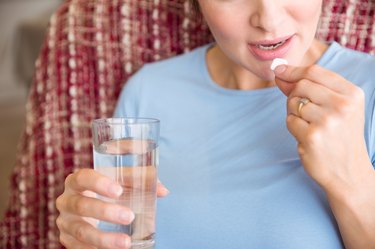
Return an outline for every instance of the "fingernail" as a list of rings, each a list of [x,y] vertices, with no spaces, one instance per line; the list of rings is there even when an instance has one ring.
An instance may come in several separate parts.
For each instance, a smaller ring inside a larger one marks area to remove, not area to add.
[[[110,192],[115,195],[118,196],[120,196],[121,195],[123,191],[122,187],[117,184],[113,183],[114,184],[111,184],[110,188]]]
[[[285,65],[280,65],[276,67],[274,71],[276,75],[277,74],[280,74],[284,72],[287,68]]]
[[[131,212],[121,212],[120,215],[120,220],[125,223],[130,223],[134,220],[135,216],[133,212],[129,211]]]
[[[117,240],[116,242],[116,246],[122,248],[130,248],[131,246],[131,242],[129,238],[127,236],[126,238],[122,238]]]

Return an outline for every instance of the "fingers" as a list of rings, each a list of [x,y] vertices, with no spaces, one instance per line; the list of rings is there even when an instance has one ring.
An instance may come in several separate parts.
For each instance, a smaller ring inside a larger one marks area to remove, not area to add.
[[[306,79],[302,79],[297,83],[286,83],[290,85],[294,85],[294,88],[290,92],[288,97],[287,106],[287,113],[294,115],[303,119],[309,123],[320,124],[322,119],[323,121],[326,114],[336,108],[337,108],[337,103],[340,103],[343,97],[339,93],[335,92],[328,88],[322,85],[312,81]],[[299,109],[301,98],[307,98],[309,101],[309,103],[303,105]]]
[[[83,217],[91,217],[96,219],[103,220],[114,223],[129,224],[134,220],[134,214],[128,207],[112,203],[108,203],[98,199],[79,195],[72,195],[67,198],[63,197],[59,197],[58,204],[58,208],[60,212],[64,212],[75,215]]]
[[[287,105],[287,109],[288,115],[293,115],[302,119],[309,123],[320,123],[324,116],[323,114],[325,111],[322,107],[312,102],[305,104],[300,108],[299,109],[300,103],[300,97],[294,97],[289,99]]]
[[[321,85],[316,83],[309,80],[304,79],[296,83],[294,88],[290,93],[288,97],[289,99],[294,97],[305,98],[309,99],[312,102],[318,105],[322,105],[329,106],[336,97],[337,99],[338,95],[339,94]]]
[[[56,199],[56,207],[61,212],[56,222],[60,232],[60,241],[68,248],[129,248],[130,242],[128,237],[123,234],[110,234],[101,232],[93,226],[94,222],[90,222],[90,217],[115,223],[130,224],[134,218],[134,215],[129,208],[111,203],[107,203],[101,200],[95,198],[98,194],[106,196],[110,199],[115,199],[122,193],[122,188],[108,178],[98,173],[91,169],[84,169],[68,176],[65,183],[65,190],[63,194]]]
[[[82,169],[68,176],[65,183],[65,190],[63,194],[57,198],[56,203],[57,209],[61,212],[56,222],[61,234],[60,239],[63,244],[68,248],[130,248],[130,239],[127,235],[118,233],[109,233],[103,232],[95,228],[95,220],[102,220],[107,222],[128,225],[134,220],[134,214],[128,207],[104,201],[106,199],[118,199],[123,190],[122,187],[105,176],[100,174],[92,169]],[[164,185],[158,182],[157,192],[160,197],[166,196],[169,192]],[[103,200],[97,199],[97,194],[104,196]]]
[[[63,244],[69,248],[81,248],[78,246],[82,246],[82,248],[107,248],[109,249],[114,248],[118,249],[126,248],[130,248],[131,242],[129,236],[125,234],[119,233],[108,233],[102,232],[93,226],[82,220],[57,219],[57,223],[59,228],[61,232],[60,235],[60,240]]]
[[[123,192],[123,188],[117,183],[112,181],[105,176],[91,169],[82,169],[70,175],[66,178],[65,184],[67,191],[77,193],[82,193],[88,190],[107,197],[112,198],[116,198],[120,196]],[[170,191],[158,180],[157,189],[157,193],[158,197],[164,197],[168,195]]]
[[[77,240],[73,237],[68,234],[64,233],[60,233],[60,237],[59,238],[61,243],[65,248],[70,249],[74,249],[78,248],[83,249],[97,249],[96,247],[85,244]]]
[[[114,140],[105,142],[100,146],[105,146],[107,153],[116,154],[142,154],[149,149],[150,145],[150,141],[148,140],[134,139],[130,140]]]
[[[160,197],[164,197],[168,195],[169,193],[169,191],[158,179],[157,184],[157,196]]]
[[[321,85],[332,90],[336,92],[345,94],[350,92],[352,85],[341,76],[318,65],[314,65],[307,67],[296,67],[288,65],[282,65],[277,67],[275,71],[276,81],[277,79],[285,82],[294,83],[298,82],[303,79],[306,79]],[[290,91],[290,89],[286,89]]]
[[[309,127],[309,123],[305,120],[295,115],[288,115],[286,121],[288,130],[296,139],[298,141],[301,143],[303,143],[305,141],[306,137],[306,131],[307,131]]]
[[[82,169],[72,174],[71,174],[66,178],[65,185],[67,191],[77,192],[80,193],[88,190],[107,197],[114,198],[118,197],[122,194],[123,188],[117,183],[112,181],[105,176],[97,172],[92,169]]]

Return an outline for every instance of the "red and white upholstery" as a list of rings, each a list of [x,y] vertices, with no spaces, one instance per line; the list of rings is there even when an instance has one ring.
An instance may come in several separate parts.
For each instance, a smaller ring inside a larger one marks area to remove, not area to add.
[[[0,224],[0,248],[15,249],[62,248],[58,241],[58,232],[55,222],[58,212],[55,207],[55,199],[62,193],[65,177],[74,170],[92,165],[92,154],[90,121],[95,118],[111,116],[120,90],[128,78],[146,62],[155,61],[188,51],[211,40],[208,29],[200,19],[193,15],[186,0],[66,0],[51,18],[45,41],[36,64],[36,69],[27,105],[26,127],[19,146],[18,158],[11,180],[11,194],[9,207],[5,218]],[[371,0],[324,0],[323,14],[317,36],[326,41],[335,40],[344,45],[358,50],[375,53],[375,2]]]

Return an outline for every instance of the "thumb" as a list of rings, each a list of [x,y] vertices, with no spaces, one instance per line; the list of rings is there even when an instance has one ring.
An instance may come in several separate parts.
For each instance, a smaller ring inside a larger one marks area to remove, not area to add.
[[[168,195],[169,194],[169,190],[158,180],[157,185],[157,196],[160,197],[164,197]]]
[[[295,87],[297,85],[294,83],[284,81],[278,78],[275,78],[275,80],[277,87],[282,91],[284,95],[288,97]]]
[[[277,76],[279,75],[286,70],[287,66],[285,65],[281,65],[275,68],[275,82],[277,86],[283,93],[285,95],[288,97],[291,92],[292,92],[296,85],[295,83],[290,82],[286,81],[279,77]]]

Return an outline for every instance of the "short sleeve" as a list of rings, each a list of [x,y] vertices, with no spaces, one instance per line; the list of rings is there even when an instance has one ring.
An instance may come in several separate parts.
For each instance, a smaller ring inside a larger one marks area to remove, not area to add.
[[[371,97],[370,98],[370,103],[367,108],[369,109],[367,110],[369,117],[368,122],[369,122],[367,130],[368,130],[368,136],[366,137],[368,140],[367,142],[368,146],[368,150],[371,160],[372,164],[374,167],[375,169],[375,92],[373,92]]]

